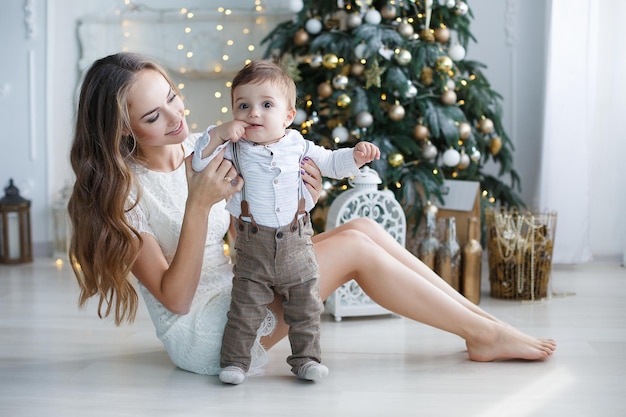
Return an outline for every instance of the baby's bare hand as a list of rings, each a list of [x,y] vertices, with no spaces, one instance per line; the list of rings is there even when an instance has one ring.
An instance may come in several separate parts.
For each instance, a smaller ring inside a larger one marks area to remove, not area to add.
[[[367,142],[360,142],[355,145],[354,150],[354,156],[355,162],[359,167],[371,161],[380,159],[380,152],[379,148],[375,145],[371,143]]]
[[[231,141],[234,142],[238,141],[241,138],[245,138],[246,131],[245,130],[248,124],[242,121],[238,120],[234,120],[222,124],[218,126],[213,129],[214,134],[223,142]]]

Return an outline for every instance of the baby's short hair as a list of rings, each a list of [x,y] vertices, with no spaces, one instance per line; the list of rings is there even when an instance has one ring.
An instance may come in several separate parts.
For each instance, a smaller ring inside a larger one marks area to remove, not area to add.
[[[231,90],[231,103],[233,99],[233,92],[236,87],[241,85],[262,83],[268,81],[277,86],[284,94],[290,107],[295,109],[296,103],[296,86],[292,77],[279,65],[269,60],[254,60],[245,65],[236,75],[232,81]]]

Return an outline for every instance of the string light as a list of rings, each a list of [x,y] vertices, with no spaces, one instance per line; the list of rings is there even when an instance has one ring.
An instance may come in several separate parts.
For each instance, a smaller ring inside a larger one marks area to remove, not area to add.
[[[146,52],[154,56],[153,48],[158,47],[163,53],[162,63],[181,75],[196,77],[202,82],[218,79],[232,73],[242,65],[251,61],[258,50],[259,34],[265,34],[267,23],[266,9],[262,0],[254,0],[254,9],[233,9],[223,6],[199,8],[178,7],[171,9],[158,9],[136,3],[131,0],[124,0],[122,10],[116,10],[115,14],[120,20],[120,50]],[[230,110],[229,93],[230,81],[217,88],[211,87],[218,102],[214,104],[219,114],[227,114]],[[186,83],[180,82],[177,87],[182,91]],[[161,44],[153,45],[161,39],[165,40]],[[241,19],[242,13],[250,19]],[[190,128],[196,124],[189,120]],[[148,51],[143,50],[144,45]]]

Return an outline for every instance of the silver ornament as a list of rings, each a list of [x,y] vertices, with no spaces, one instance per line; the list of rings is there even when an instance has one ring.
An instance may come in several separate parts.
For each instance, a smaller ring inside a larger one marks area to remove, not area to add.
[[[480,160],[481,156],[481,154],[479,150],[475,148],[474,148],[471,153],[470,158],[473,162],[477,162]]]
[[[349,79],[348,81],[348,77],[342,74],[339,74],[333,78],[332,83],[333,87],[336,89],[341,90],[345,89],[348,85]]]
[[[358,127],[365,128],[371,126],[373,122],[373,115],[370,113],[366,111],[361,111],[363,112],[358,113],[356,117],[356,123]]]
[[[353,28],[359,27],[362,23],[362,19],[359,13],[352,13],[350,14],[349,14],[346,20],[346,23],[348,27],[352,29]]]
[[[436,158],[438,153],[437,149],[429,140],[422,148],[422,155],[424,159],[428,160],[432,160]]]
[[[405,38],[410,38],[414,33],[414,29],[412,25],[406,22],[404,22],[399,25],[397,29],[398,33]]]
[[[412,56],[411,52],[405,49],[398,49],[400,50],[396,50],[394,56],[395,60],[399,65],[404,66],[408,65],[411,62]]]
[[[309,64],[311,67],[312,68],[318,68],[322,65],[323,59],[322,55],[321,55],[317,54],[319,55],[314,55],[314,56],[310,58]]]

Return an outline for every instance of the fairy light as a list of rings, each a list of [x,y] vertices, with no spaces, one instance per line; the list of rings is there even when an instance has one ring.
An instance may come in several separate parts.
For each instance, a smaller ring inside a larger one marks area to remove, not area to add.
[[[173,40],[163,46],[162,55],[166,56],[164,63],[174,68],[178,74],[193,76],[204,73],[217,79],[234,70],[232,64],[249,63],[254,58],[253,54],[258,52],[259,33],[264,33],[267,25],[266,9],[263,0],[254,0],[254,9],[231,9],[224,5],[193,8],[186,7],[164,8],[158,9],[136,3],[132,0],[123,0],[123,5],[114,11],[120,23],[118,38],[122,40],[119,50],[141,52],[141,47],[152,35],[154,31],[168,31],[173,27],[174,35],[167,33],[167,37]],[[210,87],[217,102],[212,107],[219,113],[224,114],[230,112],[229,92],[231,86],[229,82]],[[181,92],[186,86],[186,82],[181,82],[176,85]],[[213,37],[217,34],[219,40],[216,45]],[[190,127],[196,125],[189,119]]]

